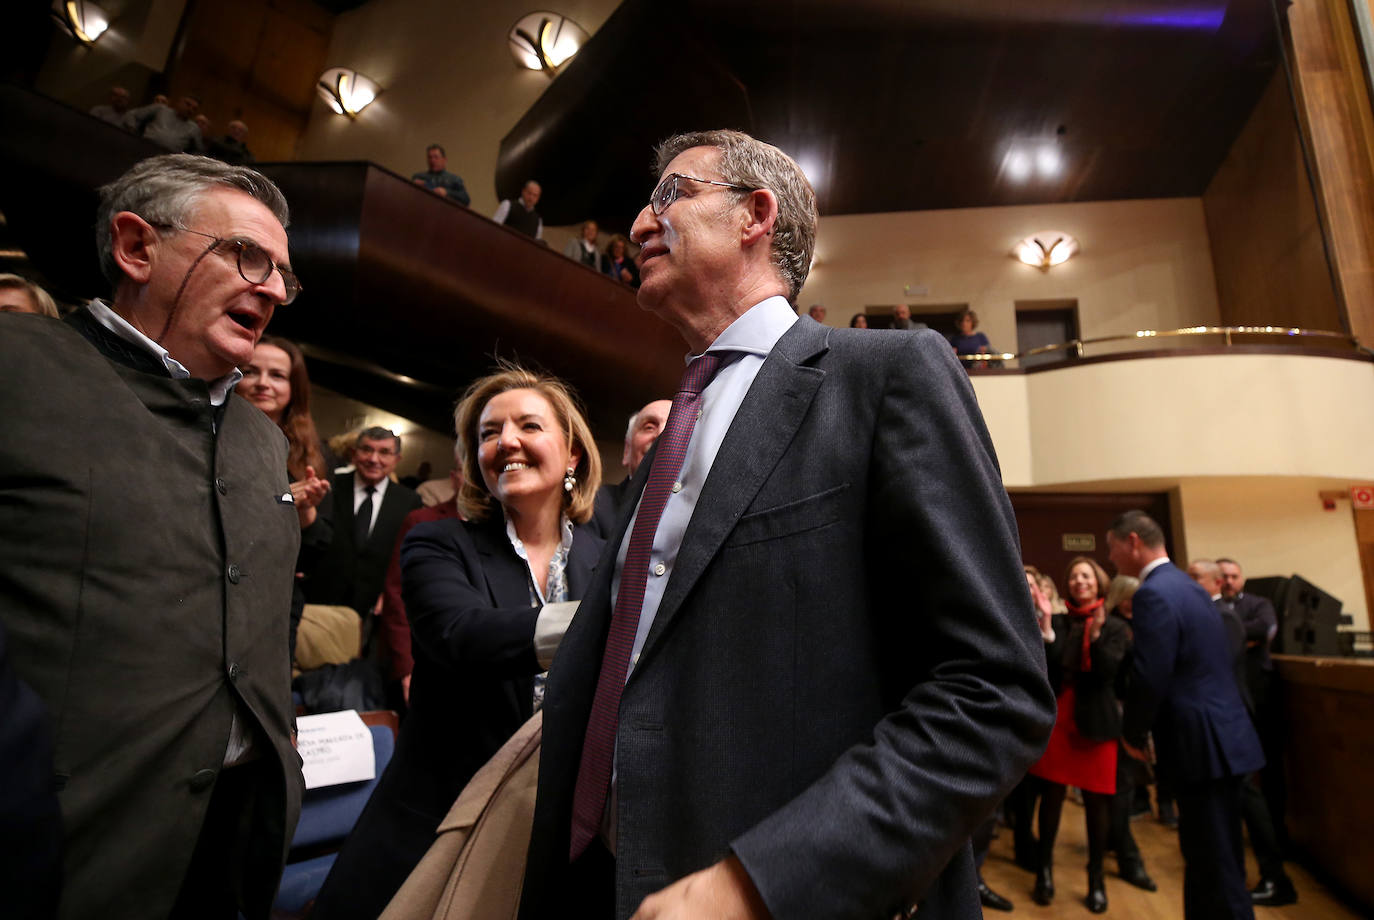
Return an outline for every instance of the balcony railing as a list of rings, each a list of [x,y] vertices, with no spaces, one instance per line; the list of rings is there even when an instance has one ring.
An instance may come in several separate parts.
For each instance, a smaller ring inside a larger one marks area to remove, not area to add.
[[[1196,326],[1169,330],[1142,330],[1129,334],[1082,339],[1037,347],[1017,353],[994,353],[958,356],[969,371],[1000,370],[1004,371],[1041,370],[1087,359],[1095,359],[1155,356],[1193,351],[1213,354],[1228,349],[1248,346],[1247,351],[1257,345],[1266,350],[1274,347],[1369,360],[1374,360],[1374,352],[1348,333],[1277,326]],[[1121,348],[1128,343],[1145,343],[1159,340],[1177,340],[1173,347]],[[1024,365],[1025,359],[1040,359],[1031,368]],[[1007,367],[1007,362],[1017,362],[1015,367]]]

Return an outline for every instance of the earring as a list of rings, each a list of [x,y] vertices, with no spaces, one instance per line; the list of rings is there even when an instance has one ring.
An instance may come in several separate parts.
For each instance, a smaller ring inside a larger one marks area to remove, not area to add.
[[[570,493],[576,487],[576,480],[574,476],[574,467],[569,467],[566,472],[563,484],[565,491]]]

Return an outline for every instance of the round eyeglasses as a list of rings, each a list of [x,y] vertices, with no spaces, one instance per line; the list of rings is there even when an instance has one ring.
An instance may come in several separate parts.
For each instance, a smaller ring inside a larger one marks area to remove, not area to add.
[[[251,240],[236,237],[226,238],[176,225],[154,224],[159,227],[198,235],[213,241],[207,251],[219,249],[223,243],[232,246],[236,253],[237,269],[242,279],[252,284],[259,285],[266,283],[274,270],[281,274],[284,285],[285,296],[280,304],[289,305],[301,293],[302,287],[296,275],[288,268],[278,265],[263,248]]]

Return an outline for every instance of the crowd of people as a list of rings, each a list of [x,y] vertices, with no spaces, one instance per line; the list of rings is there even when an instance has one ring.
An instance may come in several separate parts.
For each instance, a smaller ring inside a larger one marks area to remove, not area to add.
[[[657,150],[659,182],[630,233],[640,250],[636,270],[620,246],[598,254],[592,224],[569,257],[603,258],[638,281],[638,302],[680,332],[689,357],[677,392],[629,419],[624,444],[625,481],[603,486],[600,456],[576,397],[556,376],[505,365],[472,383],[456,407],[452,498],[430,507],[396,479],[402,437],[382,427],[364,428],[334,457],[310,418],[310,387],[300,349],[263,333],[302,288],[291,267],[281,191],[255,170],[184,153],[148,158],[101,191],[96,244],[113,294],[54,322],[49,316],[0,315],[0,392],[11,435],[0,445],[0,815],[5,840],[24,855],[20,916],[267,918],[300,806],[303,777],[293,748],[293,668],[307,647],[326,663],[296,668],[294,687],[306,709],[388,707],[404,712],[396,752],[314,904],[314,917],[375,919],[433,843],[439,824],[471,777],[532,723],[539,732],[538,788],[522,810],[523,857],[498,870],[518,881],[489,887],[521,916],[976,917],[980,906],[1010,907],[979,879],[990,814],[1019,781],[1007,811],[1035,880],[1033,898],[1054,898],[1053,847],[1068,786],[1081,790],[1089,823],[1088,908],[1106,911],[1103,856],[1113,848],[1126,881],[1153,887],[1118,815],[1128,762],[1147,763],[1169,776],[1186,867],[1184,915],[1250,917],[1238,829],[1248,778],[1266,763],[1237,679],[1238,653],[1268,674],[1270,628],[1222,559],[1220,603],[1245,627],[1240,652],[1213,602],[1170,564],[1159,525],[1131,511],[1109,524],[1107,542],[1118,586],[1094,559],[1075,559],[1059,612],[1037,572],[1022,565],[1016,523],[971,386],[954,353],[960,346],[933,334],[826,329],[795,311],[817,234],[816,197],[798,165],[776,148],[732,130],[677,135]],[[503,203],[497,219],[537,236],[537,182]],[[434,192],[459,199],[441,147],[428,149]]]
[[[241,119],[230,120],[223,135],[213,136],[211,119],[199,112],[200,100],[193,94],[182,94],[173,101],[165,94],[155,94],[148,104],[132,108],[130,92],[124,87],[116,85],[111,88],[108,102],[92,107],[89,114],[133,134],[147,139],[171,151],[206,155],[238,166],[257,162],[247,145],[248,127]]]

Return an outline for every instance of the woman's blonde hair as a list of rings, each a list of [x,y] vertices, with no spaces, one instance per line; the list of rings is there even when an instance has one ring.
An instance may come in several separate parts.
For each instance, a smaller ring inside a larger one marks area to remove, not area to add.
[[[456,495],[458,507],[465,517],[474,521],[484,520],[490,513],[494,502],[483,478],[478,458],[480,442],[477,429],[482,412],[491,399],[502,393],[518,389],[530,389],[544,397],[553,409],[568,445],[580,449],[581,456],[574,470],[575,485],[571,492],[564,492],[566,516],[575,523],[584,523],[591,518],[596,495],[601,483],[601,464],[599,452],[571,387],[558,378],[513,364],[498,363],[498,370],[473,382],[464,393],[455,410],[454,421],[459,443],[463,481]]]

